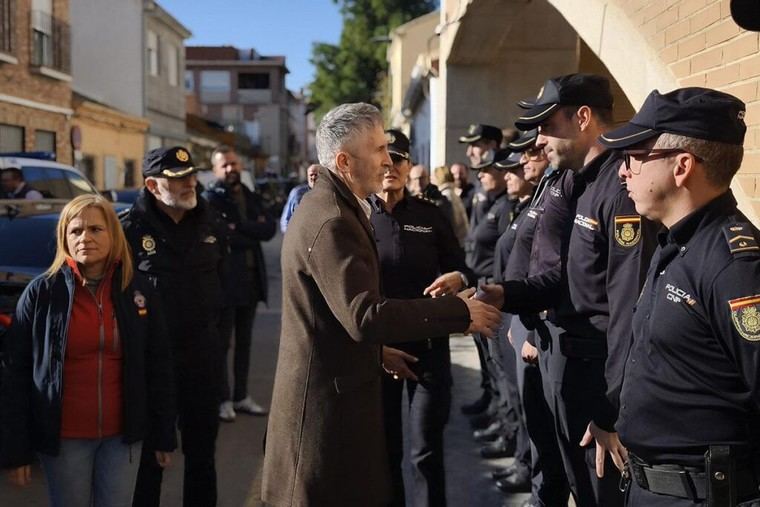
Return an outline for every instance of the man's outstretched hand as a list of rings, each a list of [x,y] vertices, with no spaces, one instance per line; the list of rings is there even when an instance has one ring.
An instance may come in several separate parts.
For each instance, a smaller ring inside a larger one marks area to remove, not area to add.
[[[496,334],[501,324],[501,314],[500,310],[488,304],[473,298],[475,291],[473,288],[461,292],[457,295],[466,303],[470,314],[470,325],[466,331],[468,333],[478,333],[489,338],[493,338]]]
[[[480,286],[480,290],[476,297],[477,299],[493,306],[499,310],[503,307],[505,300],[503,285],[495,284],[485,284]]]

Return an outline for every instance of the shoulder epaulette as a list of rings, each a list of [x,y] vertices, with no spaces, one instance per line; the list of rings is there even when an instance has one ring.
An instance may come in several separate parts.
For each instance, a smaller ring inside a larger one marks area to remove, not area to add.
[[[760,255],[760,246],[755,236],[753,227],[749,223],[743,222],[730,222],[723,227],[723,233],[726,239],[730,253],[735,256],[748,254]]]
[[[117,213],[118,218],[121,222],[122,221],[128,217],[131,210],[131,207],[122,210]]]

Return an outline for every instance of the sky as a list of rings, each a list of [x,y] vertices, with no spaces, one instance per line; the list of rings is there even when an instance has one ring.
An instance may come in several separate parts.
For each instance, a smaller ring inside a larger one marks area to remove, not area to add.
[[[314,70],[310,62],[312,43],[317,42],[338,43],[343,22],[338,7],[332,0],[225,0],[212,2],[200,0],[158,0],[159,4],[193,33],[192,37],[185,41],[185,45],[231,45],[240,48],[253,48],[262,55],[285,55],[289,73],[286,77],[286,86],[295,93],[312,82]]]

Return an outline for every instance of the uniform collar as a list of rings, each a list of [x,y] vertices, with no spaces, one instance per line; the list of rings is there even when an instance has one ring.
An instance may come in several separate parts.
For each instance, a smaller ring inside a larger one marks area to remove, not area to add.
[[[671,243],[682,245],[686,244],[698,230],[717,217],[724,216],[736,208],[737,201],[735,199],[731,190],[728,190],[702,207],[688,215],[672,226],[669,230],[666,227],[658,236],[658,240],[661,246]]]
[[[575,173],[575,177],[583,180],[587,182],[593,181],[601,171],[603,167],[606,167],[608,163],[618,159],[622,160],[617,152],[612,150],[606,150],[598,155],[587,164]]]

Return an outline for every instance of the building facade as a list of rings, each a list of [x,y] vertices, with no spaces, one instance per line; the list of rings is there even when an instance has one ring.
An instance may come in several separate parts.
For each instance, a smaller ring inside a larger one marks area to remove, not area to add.
[[[149,123],[143,116],[145,107],[144,93],[143,0],[70,0],[72,36],[73,117],[72,122],[78,141],[74,151],[75,165],[100,189],[118,189],[138,186],[142,183],[141,172],[141,161],[144,155]],[[103,33],[103,20],[112,18],[120,21],[109,26],[107,38]]]
[[[162,146],[187,145],[184,84],[185,64],[184,40],[191,36],[191,32],[180,23],[154,0],[144,0],[144,75],[145,105],[144,115],[150,123],[146,144],[147,151]]]
[[[0,0],[0,152],[31,151],[55,152],[57,161],[70,164],[73,160],[70,140],[71,100],[71,40],[69,24],[69,0]]]
[[[250,153],[245,154],[254,160],[257,174],[266,170],[281,173],[286,170],[288,163],[289,109],[288,92],[285,86],[285,76],[288,72],[284,56],[264,56],[251,49],[240,49],[229,46],[187,46],[186,51],[186,92],[194,97],[190,100],[197,105],[199,115],[221,124],[229,130],[247,136],[252,146]]]

